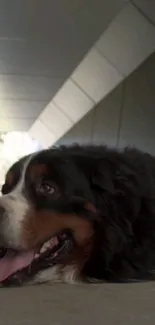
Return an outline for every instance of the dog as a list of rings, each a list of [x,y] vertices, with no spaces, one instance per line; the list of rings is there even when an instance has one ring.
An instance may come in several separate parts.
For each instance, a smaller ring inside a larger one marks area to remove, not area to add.
[[[22,158],[11,167],[7,173],[0,200],[0,281],[2,285],[17,285],[42,283],[46,282],[50,283],[59,281],[68,283],[89,282],[129,282],[154,280],[155,268],[155,157],[134,148],[125,148],[121,150],[111,149],[104,146],[82,146],[75,145],[67,147],[53,148],[41,151]]]

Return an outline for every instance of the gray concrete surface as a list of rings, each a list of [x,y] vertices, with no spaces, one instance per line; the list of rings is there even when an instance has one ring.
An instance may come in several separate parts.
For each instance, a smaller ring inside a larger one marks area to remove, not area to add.
[[[81,325],[85,324],[94,325],[155,325],[155,283],[150,283],[143,284],[130,284],[124,285],[120,284],[86,285],[64,285],[60,284],[48,285],[41,285],[34,287],[4,289],[0,289],[0,325],[66,325]]]

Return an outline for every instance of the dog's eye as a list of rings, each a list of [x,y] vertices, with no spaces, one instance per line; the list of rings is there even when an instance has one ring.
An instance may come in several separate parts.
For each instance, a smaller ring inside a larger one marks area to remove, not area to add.
[[[43,195],[50,195],[54,194],[56,190],[56,186],[53,184],[47,181],[43,181],[45,182],[40,182],[42,183],[38,184],[37,188],[37,192]]]

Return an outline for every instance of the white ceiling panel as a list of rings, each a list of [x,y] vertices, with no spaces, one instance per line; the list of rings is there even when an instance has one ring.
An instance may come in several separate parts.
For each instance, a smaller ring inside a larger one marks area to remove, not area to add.
[[[155,0],[135,0],[131,1],[141,10],[142,10],[142,11],[148,18],[149,19],[155,24]]]
[[[8,99],[12,100],[16,99],[25,100],[44,100],[42,101],[50,100],[61,85],[63,81],[61,78],[53,78],[39,77],[12,75],[0,75],[0,99]]]
[[[72,78],[95,102],[98,102],[112,90],[119,83],[123,80],[123,77],[95,48],[93,48],[77,68],[74,73],[73,72]]]
[[[87,46],[83,48],[74,47],[72,43],[69,39],[64,39],[60,42],[56,42],[53,44],[46,41],[43,42],[22,40],[16,41],[7,40],[3,39],[5,40],[0,40],[0,74],[14,74],[38,76],[47,76],[58,77],[65,76],[66,79],[83,56],[87,50]]]
[[[56,1],[46,0],[29,0],[25,1],[17,0],[0,0],[0,73],[31,74],[57,76],[64,76],[67,78],[89,49],[107,27],[110,22],[124,5],[124,0],[119,0],[115,1],[111,0],[104,1],[98,0],[94,0],[90,1],[86,0],[60,0]]]
[[[57,137],[47,128],[43,122],[38,119],[32,126],[29,131],[30,137],[34,138],[33,139],[38,141],[42,146],[46,148],[50,146],[56,142]]]
[[[50,0],[28,0],[24,1],[18,0],[0,0],[0,36],[2,37],[6,36],[10,38],[27,38],[32,39],[38,34],[39,38],[39,33],[37,33],[37,28],[39,27],[38,31],[43,33],[46,29],[49,23],[49,19],[51,16],[51,27],[56,27],[57,18],[61,21],[63,27],[67,21],[74,15],[77,9],[79,4],[79,0],[74,1],[66,0],[59,0],[54,2]],[[40,20],[40,26],[38,25]]]
[[[155,51],[155,28],[149,22],[132,4],[128,4],[117,16],[107,30],[100,39],[97,43],[97,47],[114,65],[114,66],[126,76],[128,75],[144,61],[149,55]]]
[[[126,5],[127,1],[125,0],[88,0],[83,0],[80,4],[79,8],[76,13],[75,17],[73,19],[72,25],[70,25],[71,30],[68,32],[74,34],[75,38],[74,42],[80,47],[86,43],[90,45],[91,42],[92,46],[91,38],[93,38],[95,42],[99,36],[99,34],[103,33],[106,29],[110,23],[122,8]]]
[[[12,127],[11,123],[9,123],[8,119],[0,118],[0,127],[1,133],[6,132],[12,131]]]
[[[40,119],[48,128],[50,130],[58,137],[60,137],[71,128],[73,124],[74,124],[64,112],[54,105],[55,104],[51,102],[46,108],[40,116]]]
[[[28,119],[12,118],[7,119],[1,118],[0,119],[0,127],[1,133],[6,132],[16,131],[27,132],[33,124],[34,123],[34,119]]]
[[[50,102],[55,94],[61,87],[63,83],[71,74],[76,67],[116,15],[123,7],[127,2],[124,0],[107,0],[103,1],[99,0],[59,0],[55,1],[47,0],[13,0],[0,0],[0,96],[1,118],[9,118],[21,121],[25,118],[26,125],[28,125],[26,118],[37,118],[44,106],[42,106],[44,101]],[[82,103],[86,102],[86,108],[82,107],[83,114],[92,106],[89,99],[83,95],[80,95],[80,99],[76,106]],[[81,114],[71,108],[71,116],[76,120],[80,118]],[[42,103],[34,104],[32,101],[42,101]],[[17,122],[12,125],[18,125]],[[30,103],[32,110],[29,107]]]
[[[26,118],[28,119],[13,118],[11,119],[7,119],[8,122],[10,126],[9,129],[9,131],[14,131],[14,130],[23,132],[27,132],[30,128],[32,125],[34,121],[34,119]]]
[[[0,118],[10,119],[11,118],[23,119],[26,118],[34,119],[38,117],[38,116],[48,103],[47,101],[34,101],[10,100],[0,100]]]
[[[81,118],[94,106],[94,102],[76,85],[73,81],[69,79],[62,87],[53,99],[53,102],[64,111],[67,116],[75,123]]]

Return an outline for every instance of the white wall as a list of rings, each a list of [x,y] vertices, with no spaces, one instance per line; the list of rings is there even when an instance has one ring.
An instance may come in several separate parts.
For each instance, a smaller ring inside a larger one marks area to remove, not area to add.
[[[110,146],[117,146],[121,147],[127,145],[132,145],[155,154],[155,53],[145,61],[141,67],[137,70],[121,84],[109,95],[100,102],[98,106],[89,113],[62,138],[61,138],[57,144],[86,143],[93,143],[106,144]]]

